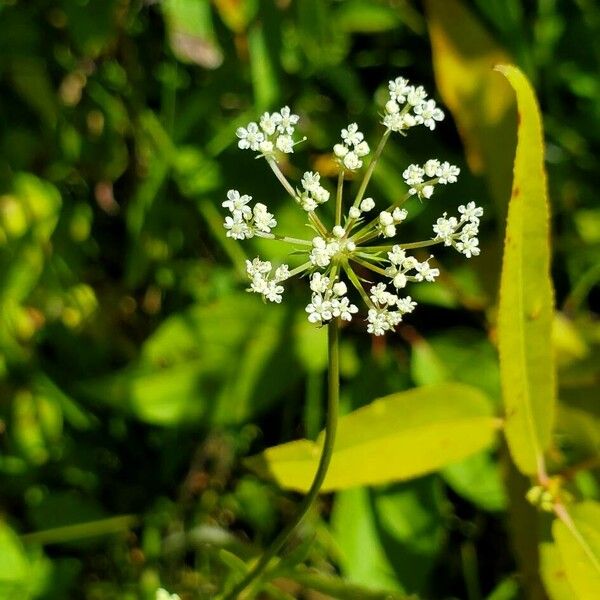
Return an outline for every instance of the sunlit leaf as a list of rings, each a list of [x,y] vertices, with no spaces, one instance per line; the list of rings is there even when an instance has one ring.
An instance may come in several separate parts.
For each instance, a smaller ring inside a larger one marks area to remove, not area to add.
[[[524,474],[533,474],[543,468],[543,454],[549,443],[554,418],[555,388],[554,360],[551,341],[554,312],[553,288],[550,278],[549,213],[545,170],[543,163],[544,149],[541,119],[534,92],[526,78],[515,66],[497,67],[507,78],[516,91],[519,113],[518,141],[514,165],[513,189],[509,207],[502,272],[498,321],[498,335],[503,395],[506,414],[506,436],[513,460]]]
[[[379,484],[412,478],[435,470],[465,457],[489,445],[500,423],[491,413],[489,401],[481,392],[467,386],[449,383],[436,386],[422,387],[381,398],[362,408],[340,418],[337,438],[331,465],[324,483],[323,491],[346,489],[357,486]],[[316,442],[301,440],[270,448],[261,454],[247,459],[248,466],[263,476],[272,477],[283,487],[303,491],[307,490],[315,473],[323,437],[322,433]]]
[[[561,557],[556,544],[551,542],[542,542],[540,545],[540,572],[545,589],[551,600],[571,600],[576,597],[575,593],[568,580]]]
[[[509,89],[491,72],[495,64],[513,62],[507,52],[500,47],[477,19],[460,0],[426,0],[425,4],[437,86],[444,103],[451,111],[465,145],[470,169],[476,173],[484,173],[488,179],[489,187],[499,206],[505,206],[510,188],[509,182],[511,161],[514,147],[513,129],[514,123],[514,100]]]
[[[568,581],[580,600],[590,600],[600,597],[600,503],[587,501],[571,507],[562,519],[556,519],[552,527],[552,533],[558,548],[567,577]]]

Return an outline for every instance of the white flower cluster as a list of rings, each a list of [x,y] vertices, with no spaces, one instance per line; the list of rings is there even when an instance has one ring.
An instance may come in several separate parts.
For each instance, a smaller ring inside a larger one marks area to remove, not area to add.
[[[369,220],[364,217],[377,206],[373,198],[364,196],[374,165],[370,165],[345,216],[343,211],[344,173],[360,169],[370,148],[356,122],[341,131],[341,142],[333,147],[340,171],[335,199],[335,221],[327,227],[315,210],[333,196],[323,185],[321,175],[315,171],[305,171],[298,187],[293,188],[277,164],[275,151],[292,152],[294,143],[292,137],[298,118],[285,107],[275,114],[264,113],[259,122],[237,130],[238,147],[258,152],[263,156],[286,191],[306,213],[308,225],[314,232],[309,240],[279,235],[271,231],[278,223],[264,204],[250,205],[251,197],[230,189],[223,205],[229,212],[224,224],[228,237],[241,240],[257,236],[294,245],[295,254],[303,257],[301,264],[291,270],[286,263],[276,267],[258,257],[245,262],[250,284],[249,291],[260,294],[267,301],[281,303],[284,290],[283,282],[296,275],[309,274],[311,297],[306,309],[309,322],[322,325],[336,319],[351,321],[359,308],[348,297],[348,284],[352,284],[363,299],[367,309],[367,332],[380,336],[394,329],[417,306],[410,296],[400,297],[397,293],[413,283],[434,282],[440,275],[439,269],[431,266],[432,254],[425,260],[407,254],[407,249],[427,248],[434,245],[451,246],[468,258],[479,255],[479,222],[484,210],[472,202],[459,206],[459,217],[448,217],[446,212],[433,226],[435,238],[407,243],[386,241],[397,236],[400,224],[406,220],[409,212],[402,205],[416,195],[421,200],[431,198],[436,186],[455,183],[460,172],[460,168],[432,157],[421,165],[412,163],[402,173],[409,192],[390,206],[376,212]],[[399,77],[389,82],[389,100],[386,104],[383,123],[387,129],[372,160],[376,161],[391,131],[402,132],[420,123],[432,130],[444,116],[422,87],[410,85],[406,79]],[[370,294],[363,286],[371,277],[383,277],[385,282],[369,283]],[[391,245],[371,245],[378,238]]]
[[[382,123],[390,130],[396,132],[402,132],[417,125],[424,125],[431,130],[435,129],[436,121],[442,121],[444,117],[443,111],[437,107],[435,101],[431,99],[427,100],[427,93],[422,86],[409,85],[409,80],[399,77],[389,83],[389,99],[385,105],[385,112]]]
[[[352,320],[352,315],[358,312],[358,307],[350,302],[346,295],[347,293],[347,287],[345,283],[341,281],[333,283],[329,277],[323,275],[319,272],[315,272],[311,277],[310,282],[310,287],[312,291],[311,303],[307,304],[306,310],[309,322],[317,324],[323,324],[337,317],[347,321]]]
[[[369,154],[370,149],[367,143],[364,139],[363,133],[359,131],[357,123],[353,123],[341,131],[342,143],[339,143],[334,146],[334,153],[346,170],[353,171],[360,169],[363,164],[362,158]]]
[[[249,291],[261,294],[266,300],[277,303],[281,302],[284,289],[280,283],[290,277],[289,265],[283,264],[275,269],[274,274],[271,262],[261,260],[257,257],[252,261],[246,260],[246,271],[251,280]]]
[[[304,190],[303,192],[296,190],[298,199],[300,204],[305,211],[310,212],[314,211],[318,205],[322,204],[328,201],[330,197],[330,192],[323,187],[320,183],[320,174],[317,172],[311,172],[309,171],[304,173],[301,182],[301,184]]]
[[[396,289],[400,289],[405,287],[409,281],[414,282],[420,282],[424,281],[433,282],[438,277],[440,273],[439,269],[430,267],[429,260],[434,256],[430,256],[426,261],[420,262],[413,256],[407,256],[405,250],[398,245],[394,245],[391,251],[387,253],[390,265],[386,270],[386,274],[392,278],[392,282]],[[413,274],[409,273],[414,270]]]
[[[253,198],[248,195],[240,195],[238,191],[233,189],[228,191],[226,200],[221,204],[231,212],[231,216],[226,216],[224,225],[227,230],[227,237],[239,240],[248,239],[259,233],[270,234],[272,229],[278,224],[272,213],[268,212],[266,205],[257,202],[252,209],[248,204]]]
[[[252,150],[266,156],[273,154],[276,149],[283,153],[293,153],[293,148],[296,142],[292,139],[299,116],[291,113],[289,107],[285,106],[278,112],[271,113],[265,112],[261,117],[259,123],[251,122],[245,127],[239,127],[236,131],[236,135],[239,139],[238,148]]]
[[[447,218],[447,214],[445,211],[442,217],[438,218],[436,224],[433,225],[433,230],[436,235],[435,240],[443,241],[445,246],[453,246],[455,249],[469,258],[480,254],[479,241],[478,237],[480,218],[483,214],[483,209],[476,206],[474,202],[470,202],[466,205],[461,205],[458,209],[460,214],[460,218],[453,217]]]
[[[403,177],[406,183],[409,187],[409,195],[416,195],[420,198],[430,198],[434,191],[434,187],[437,183],[444,185],[451,183],[455,183],[460,172],[460,169],[446,161],[442,163],[436,159],[430,159],[421,166],[417,164],[412,164],[407,167],[403,173]],[[427,181],[425,177],[429,178]]]
[[[399,298],[398,296],[387,291],[385,284],[380,283],[370,289],[371,294],[370,298],[374,308],[369,309],[367,318],[368,324],[367,331],[377,336],[382,335],[386,332],[395,328],[402,320],[403,315],[412,312],[417,305],[410,296],[403,298]],[[397,310],[392,310],[395,306]]]

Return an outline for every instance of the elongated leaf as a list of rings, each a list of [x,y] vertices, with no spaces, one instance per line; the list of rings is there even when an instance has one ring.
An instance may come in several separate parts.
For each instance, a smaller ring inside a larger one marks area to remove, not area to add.
[[[511,162],[514,146],[513,127],[507,125],[514,123],[514,100],[508,89],[494,75],[492,68],[495,64],[513,62],[507,52],[500,47],[477,19],[460,0],[425,0],[425,5],[437,87],[444,103],[452,113],[464,143],[470,168],[476,173],[485,173],[491,193],[500,207],[504,207],[508,196]]]
[[[489,401],[482,393],[468,386],[448,383],[440,385],[422,387],[384,397],[341,418],[339,422],[337,438],[331,465],[323,487],[323,491],[346,489],[361,485],[372,485],[407,479],[427,473],[459,460],[489,445],[500,422],[491,413]],[[316,442],[301,440],[273,447],[247,461],[248,466],[263,476],[272,477],[283,487],[303,491],[308,490],[316,469],[323,439],[323,432]]]
[[[562,520],[557,519],[553,524],[552,529],[553,536],[557,545],[568,581],[579,599],[584,600],[600,598],[600,503],[587,501],[569,508],[569,514]]]
[[[514,166],[513,188],[509,208],[506,232],[500,292],[498,331],[503,396],[506,413],[506,436],[513,460],[523,473],[531,475],[543,468],[543,454],[549,443],[554,417],[555,395],[555,378],[551,340],[554,304],[552,284],[550,278],[549,214],[546,178],[543,162],[544,150],[541,118],[534,92],[525,76],[514,66],[498,66],[498,70],[502,72],[516,91],[519,114],[518,138]]]

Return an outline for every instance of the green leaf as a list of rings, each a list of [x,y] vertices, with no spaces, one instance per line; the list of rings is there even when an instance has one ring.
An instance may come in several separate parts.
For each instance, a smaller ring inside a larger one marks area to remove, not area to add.
[[[0,521],[0,600],[10,600],[14,598],[27,598],[30,596],[26,592],[29,573],[29,567],[28,560],[22,545],[19,539],[12,529],[6,524]]]
[[[340,4],[335,14],[335,23],[341,30],[350,33],[374,33],[392,30],[396,28],[401,24],[401,20],[398,11],[391,7],[384,4],[375,3],[370,0],[348,0]]]
[[[562,518],[555,520],[552,526],[552,534],[557,545],[568,581],[579,599],[584,600],[600,598],[600,502],[586,501],[571,507],[561,515]]]
[[[434,71],[438,90],[445,104],[452,113],[465,146],[469,166],[473,172],[486,174],[488,185],[499,207],[504,207],[509,190],[509,183],[511,160],[514,144],[512,124],[514,120],[513,107],[514,101],[510,92],[494,75],[491,69],[495,64],[512,62],[511,58],[460,0],[426,0],[425,4],[428,28],[431,42]]]
[[[235,423],[243,421],[256,411],[263,409],[302,373],[291,368],[291,349],[284,339],[283,321],[287,314],[284,307],[266,307],[258,298],[243,293],[223,298],[207,306],[198,305],[167,318],[145,343],[139,359],[121,371],[96,380],[82,382],[79,389],[94,400],[131,412],[144,422],[167,425],[205,420],[215,423]]]
[[[408,479],[434,471],[490,445],[500,421],[492,416],[489,400],[480,392],[468,386],[448,383],[440,385],[422,387],[381,398],[364,407],[340,418],[337,437],[331,464],[322,491],[340,490],[363,485],[373,485]],[[306,491],[309,487],[315,472],[323,440],[323,432],[316,442],[301,440],[273,447],[247,460],[248,466],[262,476],[273,478],[284,488]]]
[[[551,600],[572,600],[576,595],[567,578],[562,559],[559,552],[556,544],[551,542],[542,542],[539,547],[540,557],[540,573],[546,591]]]
[[[274,105],[279,96],[279,87],[277,75],[277,67],[269,50],[266,37],[267,33],[263,25],[257,24],[250,29],[248,36],[248,46],[250,58],[250,65],[256,105],[259,110],[266,109]]]
[[[555,397],[555,375],[553,351],[551,343],[554,313],[553,291],[550,275],[549,214],[546,178],[543,162],[544,149],[541,119],[534,91],[524,75],[514,66],[498,66],[516,91],[519,114],[518,140],[514,164],[513,190],[509,206],[500,290],[498,330],[502,388],[506,414],[506,436],[511,454],[518,468],[525,474],[532,475],[544,469],[543,454],[549,444],[554,419]]]
[[[505,509],[507,504],[506,495],[498,465],[488,450],[470,456],[459,462],[449,465],[443,469],[442,475],[447,484],[458,494],[484,510],[491,511],[501,511]]]
[[[172,51],[176,58],[182,62],[197,64],[208,69],[214,69],[220,66],[223,61],[223,53],[217,42],[212,20],[211,8],[209,0],[164,0],[160,5],[162,9]]]

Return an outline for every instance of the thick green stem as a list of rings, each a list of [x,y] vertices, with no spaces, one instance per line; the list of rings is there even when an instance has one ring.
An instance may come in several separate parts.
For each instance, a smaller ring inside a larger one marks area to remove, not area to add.
[[[336,434],[339,412],[339,319],[333,319],[328,326],[328,400],[325,433],[322,452],[316,474],[310,488],[301,504],[297,515],[294,520],[283,529],[264,553],[256,564],[234,588],[224,596],[223,600],[239,600],[241,593],[265,571],[271,561],[281,549],[292,534],[303,521],[317,497],[325,479],[332,457]]]

